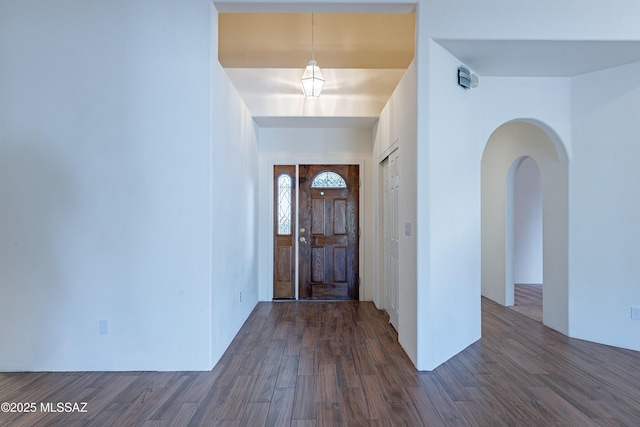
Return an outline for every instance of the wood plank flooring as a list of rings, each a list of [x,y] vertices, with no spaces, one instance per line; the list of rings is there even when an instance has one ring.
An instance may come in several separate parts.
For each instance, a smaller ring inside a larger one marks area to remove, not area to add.
[[[539,322],[543,322],[543,302],[542,304],[543,292],[542,285],[536,284],[514,284],[514,305],[509,308]]]
[[[640,426],[640,353],[567,338],[520,314],[483,299],[483,338],[432,372],[417,372],[397,342],[397,336],[385,317],[371,302],[301,302],[259,303],[218,364],[209,372],[89,372],[67,373],[0,373],[0,402],[35,402],[38,406],[35,413],[0,412],[0,426],[141,426],[148,427],[171,426],[370,426]],[[86,413],[52,413],[41,410],[40,404],[46,402],[87,402]]]

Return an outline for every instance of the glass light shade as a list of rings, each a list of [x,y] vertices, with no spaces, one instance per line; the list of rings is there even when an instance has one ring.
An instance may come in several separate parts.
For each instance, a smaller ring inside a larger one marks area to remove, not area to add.
[[[307,99],[317,99],[319,96],[325,82],[323,75],[315,60],[311,60],[305,70],[301,80],[302,88],[305,95]]]

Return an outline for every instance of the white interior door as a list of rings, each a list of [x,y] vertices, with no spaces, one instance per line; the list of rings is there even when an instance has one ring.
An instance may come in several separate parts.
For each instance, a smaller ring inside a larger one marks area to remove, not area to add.
[[[398,150],[396,149],[382,162],[383,174],[383,184],[384,188],[383,199],[383,225],[384,247],[384,279],[385,309],[390,317],[390,323],[398,330],[398,310],[399,262],[399,223],[398,200],[399,177],[398,160]]]

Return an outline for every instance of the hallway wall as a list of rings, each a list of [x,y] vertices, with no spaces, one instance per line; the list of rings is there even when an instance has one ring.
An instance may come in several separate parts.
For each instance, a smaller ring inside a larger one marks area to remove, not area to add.
[[[570,332],[575,337],[636,350],[640,350],[640,321],[630,319],[631,307],[640,307],[640,268],[638,264],[638,243],[640,239],[640,222],[637,215],[640,210],[640,168],[637,163],[640,158],[640,62],[572,78],[571,95],[574,146],[570,174],[571,185],[570,202],[570,281],[571,285]]]
[[[0,1],[0,254],[0,371],[135,370],[194,370],[210,368],[211,221],[210,177],[211,173],[211,5],[208,1],[102,2],[78,0],[57,1]],[[99,320],[108,320],[109,334],[99,334]]]
[[[211,130],[212,148],[210,156],[211,166],[211,221],[212,275],[210,300],[211,304],[211,316],[209,325],[211,336],[211,368],[218,361],[259,300],[258,256],[259,210],[258,204],[260,180],[259,174],[258,129],[248,109],[219,63],[213,60],[211,80],[212,93],[211,102]],[[217,15],[212,11],[212,54],[217,58]]]
[[[435,42],[429,40],[427,57],[423,67],[428,70],[427,89],[429,100],[418,105],[418,134],[424,136],[418,140],[417,154],[418,168],[418,237],[418,280],[417,285],[419,356],[418,369],[432,370],[479,338],[481,334],[480,323],[480,163],[482,148],[477,142],[481,105],[481,90],[468,91],[457,85],[457,72],[460,61]]]

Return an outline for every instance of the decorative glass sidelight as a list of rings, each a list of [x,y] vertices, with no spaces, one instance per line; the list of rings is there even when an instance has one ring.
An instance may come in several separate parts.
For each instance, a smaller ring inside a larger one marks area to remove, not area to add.
[[[335,172],[329,171],[324,171],[317,174],[314,178],[311,185],[312,188],[347,188],[346,182],[340,175]]]
[[[290,176],[286,174],[281,174],[278,178],[277,185],[278,183],[277,190],[278,192],[277,197],[277,215],[278,235],[291,235],[292,205],[292,180]]]

